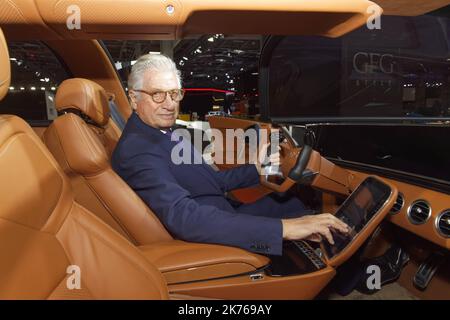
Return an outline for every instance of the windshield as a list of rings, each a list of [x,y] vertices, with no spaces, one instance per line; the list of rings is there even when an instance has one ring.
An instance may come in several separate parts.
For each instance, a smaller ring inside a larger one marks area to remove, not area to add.
[[[380,29],[369,30],[366,25],[339,38],[330,38],[315,36],[291,36],[283,38],[273,51],[269,67],[269,117],[274,118],[280,117],[319,118],[385,117],[392,118],[450,117],[450,107],[449,81],[450,73],[450,53],[449,48],[450,18],[424,15],[415,17],[383,16],[381,20]]]

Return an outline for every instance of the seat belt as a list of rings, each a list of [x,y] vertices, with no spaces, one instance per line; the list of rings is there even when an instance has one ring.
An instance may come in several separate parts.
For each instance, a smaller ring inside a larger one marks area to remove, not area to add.
[[[122,132],[124,128],[126,123],[126,122],[118,110],[118,108],[113,99],[110,99],[109,102],[109,106],[111,117]]]

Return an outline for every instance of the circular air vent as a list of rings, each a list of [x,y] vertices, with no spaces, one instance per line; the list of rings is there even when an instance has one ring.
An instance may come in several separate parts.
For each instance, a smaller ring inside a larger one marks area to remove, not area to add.
[[[431,215],[431,209],[429,203],[424,200],[415,200],[411,205],[408,210],[408,216],[410,221],[414,224],[422,224],[426,222],[429,218]]]
[[[404,203],[404,198],[403,194],[400,193],[399,192],[396,200],[391,210],[390,209],[390,214],[394,215],[395,214],[399,212],[403,207]]]
[[[447,238],[450,238],[450,209],[448,209],[444,211],[436,218],[436,227],[439,233],[443,236]]]

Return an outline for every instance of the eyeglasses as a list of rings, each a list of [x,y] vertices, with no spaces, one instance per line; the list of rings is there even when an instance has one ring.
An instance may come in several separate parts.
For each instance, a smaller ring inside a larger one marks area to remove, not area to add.
[[[169,94],[172,100],[176,102],[180,102],[183,99],[185,90],[181,89],[177,89],[166,91],[160,91],[150,92],[143,90],[132,89],[135,91],[144,93],[150,96],[155,103],[161,103],[165,101],[167,96],[167,94]]]

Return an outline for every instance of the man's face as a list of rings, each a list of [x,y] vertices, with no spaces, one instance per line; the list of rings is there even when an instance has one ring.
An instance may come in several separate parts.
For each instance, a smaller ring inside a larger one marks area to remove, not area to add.
[[[166,95],[166,99],[161,103],[157,103],[153,101],[151,96],[141,91],[139,99],[135,99],[133,92],[130,89],[130,94],[131,98],[134,102],[133,106],[141,120],[152,127],[159,129],[167,129],[174,125],[179,111],[179,102],[173,101],[169,94]],[[175,72],[148,70],[144,73],[143,86],[142,90],[152,93],[158,91],[168,91],[176,89],[180,89]]]

